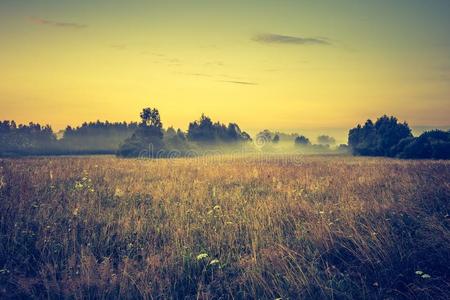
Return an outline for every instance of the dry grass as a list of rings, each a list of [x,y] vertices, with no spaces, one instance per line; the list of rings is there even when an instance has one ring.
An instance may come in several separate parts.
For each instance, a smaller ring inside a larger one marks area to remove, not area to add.
[[[293,163],[285,157],[260,158],[182,159],[148,161],[118,159],[111,157],[69,158],[41,158],[0,161],[0,297],[86,298],[223,299],[233,298],[282,299],[323,299],[396,298],[445,299],[450,292],[450,162],[310,156],[302,158]]]

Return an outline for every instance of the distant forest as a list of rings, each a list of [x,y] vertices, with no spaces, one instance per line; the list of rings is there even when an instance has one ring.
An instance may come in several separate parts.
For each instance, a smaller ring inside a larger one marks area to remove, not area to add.
[[[17,125],[14,121],[0,121],[0,156],[53,155],[78,155],[113,154],[123,157],[177,157],[198,155],[204,152],[237,150],[282,153],[348,153],[361,156],[380,156],[404,158],[423,158],[450,159],[450,131],[432,130],[414,138],[407,123],[399,123],[396,117],[381,116],[375,123],[368,119],[364,126],[359,125],[349,130],[348,144],[337,145],[333,137],[325,135],[318,136],[314,143],[307,137],[296,133],[290,134],[265,130],[258,133],[253,139],[235,123],[224,124],[214,121],[203,113],[199,119],[189,123],[187,132],[171,127],[164,129],[159,112],[156,108],[144,108],[140,114],[140,122],[89,122],[73,128],[68,125],[59,139],[48,124],[44,126],[33,123]]]

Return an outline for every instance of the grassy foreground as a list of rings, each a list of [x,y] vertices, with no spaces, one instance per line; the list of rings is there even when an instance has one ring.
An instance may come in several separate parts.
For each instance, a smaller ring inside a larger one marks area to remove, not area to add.
[[[249,157],[157,160],[129,160],[110,157],[68,158],[40,158],[0,161],[0,298],[29,297],[191,299],[299,299],[396,299],[401,298],[446,299],[450,293],[450,163],[441,161],[402,161],[389,159],[340,157],[279,157],[266,159]]]

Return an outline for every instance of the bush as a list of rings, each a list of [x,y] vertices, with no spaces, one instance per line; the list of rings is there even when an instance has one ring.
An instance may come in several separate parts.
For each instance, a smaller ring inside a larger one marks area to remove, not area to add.
[[[402,139],[412,137],[411,130],[406,122],[404,123],[398,123],[397,118],[384,115],[377,120],[374,124],[369,118],[364,126],[359,125],[349,131],[348,144],[351,150],[354,155],[371,156],[392,156],[392,152],[391,149],[397,145]]]
[[[311,144],[310,140],[306,137],[302,135],[295,137],[295,144],[299,146],[307,146]]]
[[[428,158],[437,159],[450,159],[450,131],[433,130],[425,132],[419,136],[420,137],[403,139],[399,144],[392,148],[392,152],[396,157],[403,158],[415,158],[424,159]]]

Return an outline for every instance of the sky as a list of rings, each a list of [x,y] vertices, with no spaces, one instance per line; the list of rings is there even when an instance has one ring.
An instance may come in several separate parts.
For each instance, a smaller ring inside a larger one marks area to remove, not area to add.
[[[241,128],[251,131],[267,128],[289,132],[349,128],[370,118],[374,119],[384,114],[394,115],[414,126],[450,126],[450,1],[446,0],[342,0],[312,1],[302,0],[153,1],[81,0],[77,1],[55,0],[30,1],[0,0],[0,120],[33,121],[52,125],[54,129],[96,120],[125,121],[137,120],[141,109],[148,106],[158,108],[165,127],[172,125],[184,129],[203,113],[224,123],[237,122]]]

